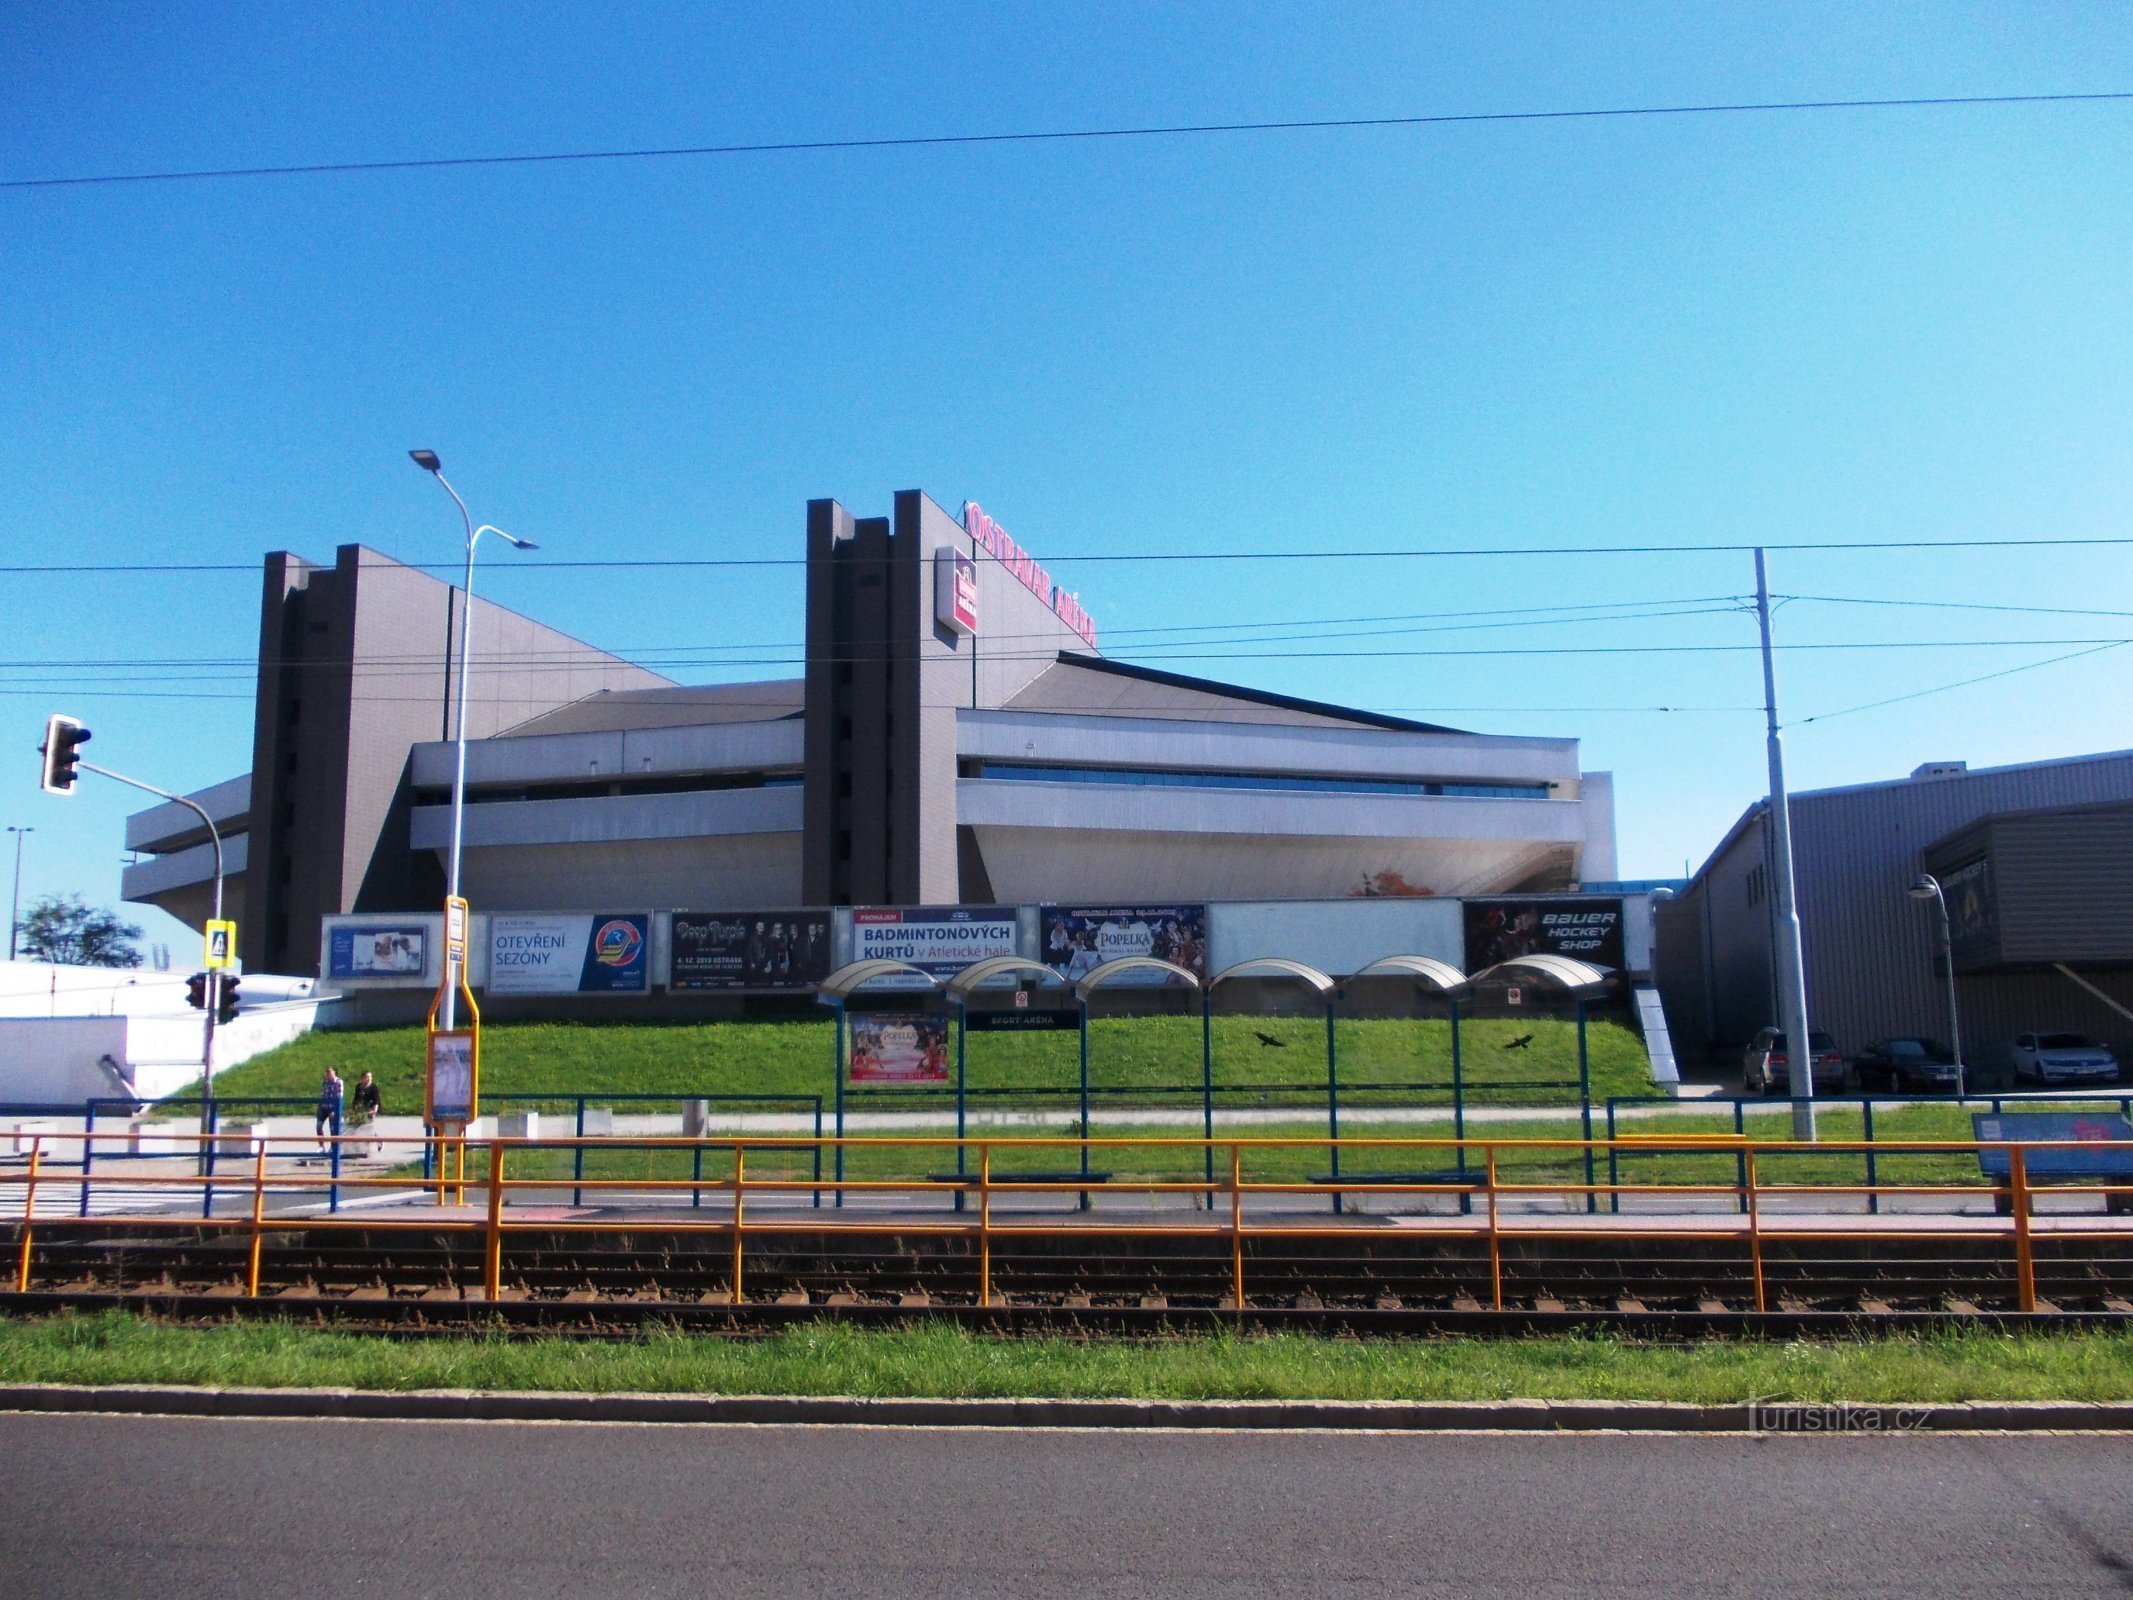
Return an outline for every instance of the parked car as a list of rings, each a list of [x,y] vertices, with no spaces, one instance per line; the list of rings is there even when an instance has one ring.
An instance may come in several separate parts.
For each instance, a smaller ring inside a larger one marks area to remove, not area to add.
[[[1782,1029],[1773,1026],[1762,1029],[1743,1052],[1743,1084],[1745,1093],[1769,1095],[1789,1089],[1789,1067],[1786,1043]],[[1830,1035],[1818,1029],[1809,1032],[1811,1079],[1815,1092],[1840,1093],[1847,1085],[1847,1062]]]
[[[1914,1036],[1900,1036],[1872,1042],[1854,1059],[1853,1070],[1860,1089],[1952,1091],[1959,1087],[1960,1075],[1953,1051],[1940,1041]]]
[[[2017,1035],[2011,1050],[2016,1077],[2043,1083],[2068,1082],[2105,1082],[2118,1080],[2121,1067],[2110,1049],[2087,1036],[2068,1032],[2034,1032]]]

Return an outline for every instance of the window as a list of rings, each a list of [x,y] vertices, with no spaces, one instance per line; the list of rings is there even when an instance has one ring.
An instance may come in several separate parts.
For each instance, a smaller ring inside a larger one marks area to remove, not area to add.
[[[974,776],[993,780],[1059,782],[1138,787],[1173,787],[1291,792],[1311,792],[1509,799],[1545,799],[1550,791],[1546,783],[1488,783],[1209,771],[1049,766],[1026,763],[979,762]]]

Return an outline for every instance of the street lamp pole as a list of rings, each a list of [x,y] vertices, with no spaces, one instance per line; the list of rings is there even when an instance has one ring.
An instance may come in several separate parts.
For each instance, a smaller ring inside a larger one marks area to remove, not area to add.
[[[35,831],[34,827],[11,826],[5,830],[15,836],[15,855],[8,946],[8,958],[11,962],[17,959],[20,891],[23,845],[23,835]]]
[[[442,475],[440,458],[432,450],[410,450],[410,458],[439,482],[459,509],[465,529],[465,571],[462,598],[458,677],[454,723],[455,765],[448,873],[447,920],[450,914],[449,902],[460,898],[466,758],[466,731],[475,555],[479,536],[491,532],[520,550],[534,550],[538,546],[487,523],[476,527],[464,501]],[[448,939],[442,1010],[443,1030],[449,1032],[455,1027],[457,991],[461,980],[459,948]]]
[[[1946,982],[1950,1044],[1956,1063],[1958,1100],[1967,1098],[1966,1068],[1964,1063],[1952,951],[1952,929],[1943,886],[1933,874],[1923,872],[1907,891],[1914,899],[1931,901],[1936,909],[1941,952]]]

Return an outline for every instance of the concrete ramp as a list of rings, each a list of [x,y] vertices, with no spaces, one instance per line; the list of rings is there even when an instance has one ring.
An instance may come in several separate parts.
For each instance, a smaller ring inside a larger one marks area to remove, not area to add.
[[[1633,994],[1655,1081],[1667,1093],[1677,1092],[1681,1081],[1660,996],[1656,988],[1648,985],[1637,985]]]

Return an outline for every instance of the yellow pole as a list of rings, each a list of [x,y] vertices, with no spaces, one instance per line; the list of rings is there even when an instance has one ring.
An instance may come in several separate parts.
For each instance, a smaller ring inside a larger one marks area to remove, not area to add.
[[[34,1202],[41,1161],[41,1136],[33,1136],[25,1189],[25,1208],[22,1228],[17,1283],[17,1293],[26,1293],[29,1287],[32,1251],[32,1221],[34,1214]]]
[[[1767,1311],[1766,1292],[1759,1218],[1759,1194],[1756,1156],[1751,1148],[1745,1155],[1744,1186],[1756,1311],[1761,1315]]]
[[[1485,1174],[1487,1189],[1487,1221],[1491,1264],[1493,1307],[1498,1311],[1503,1310],[1503,1292],[1497,1187],[1497,1167],[1495,1146],[1491,1144],[1485,1148]]]
[[[980,1260],[979,1302],[981,1309],[991,1305],[990,1176],[990,1144],[981,1145],[979,1181],[980,1194],[979,1227],[981,1251]]]
[[[505,1151],[501,1143],[492,1142],[489,1147],[488,1199],[484,1265],[484,1297],[492,1304],[501,1300],[501,1251],[505,1166]]]
[[[1247,1306],[1244,1285],[1243,1228],[1241,1181],[1241,1149],[1232,1142],[1230,1168],[1231,1224],[1233,1260],[1233,1288],[1235,1309],[1242,1311]]]
[[[743,1304],[744,1205],[745,1189],[745,1148],[737,1143],[735,1149],[733,1219],[733,1242],[731,1303],[737,1307]]]
[[[2031,1230],[2031,1192],[2027,1181],[2025,1152],[2020,1145],[2010,1146],[2010,1186],[2014,1220],[2018,1282],[2018,1309],[2024,1313],[2034,1313],[2037,1308]]]
[[[255,1153],[254,1190],[250,1224],[251,1231],[248,1266],[247,1295],[254,1298],[258,1297],[263,1243],[264,1183],[267,1137],[261,1134]]]

